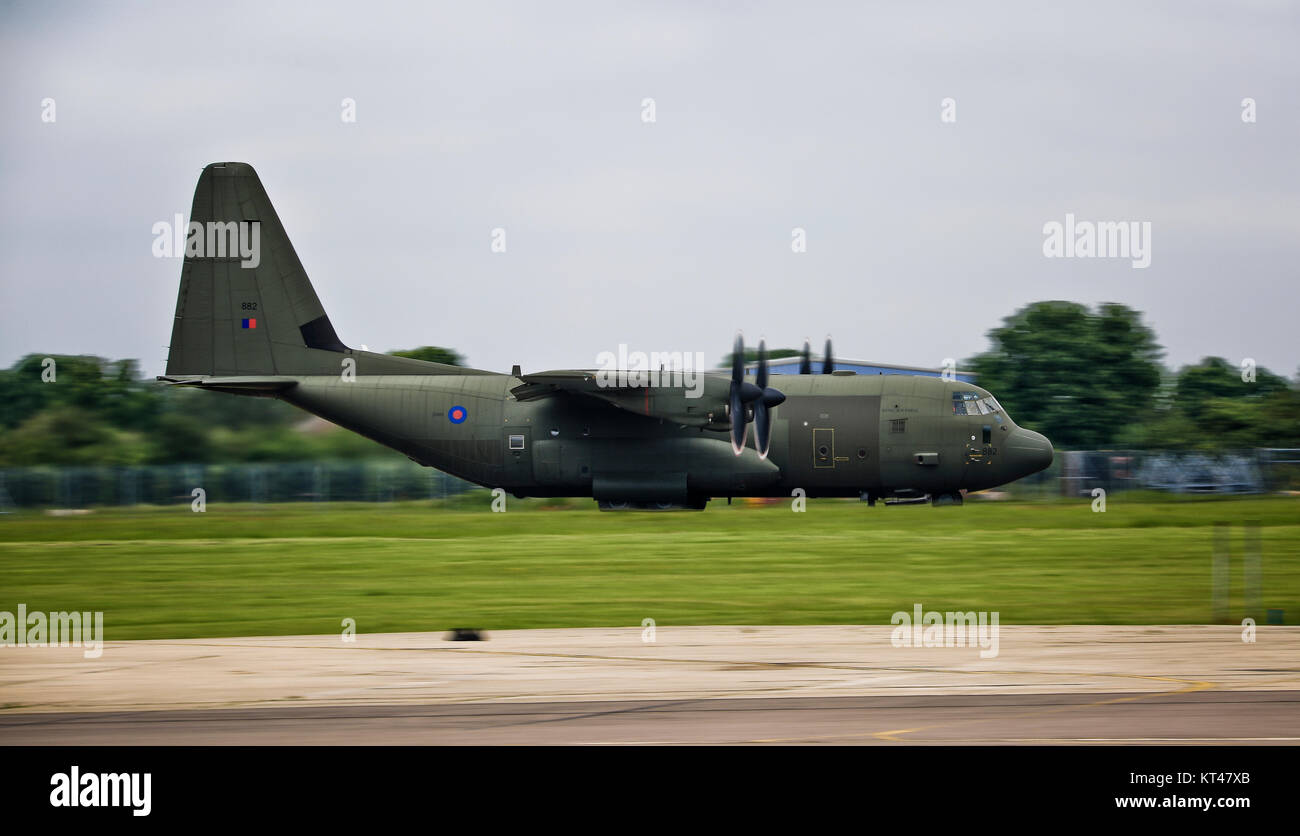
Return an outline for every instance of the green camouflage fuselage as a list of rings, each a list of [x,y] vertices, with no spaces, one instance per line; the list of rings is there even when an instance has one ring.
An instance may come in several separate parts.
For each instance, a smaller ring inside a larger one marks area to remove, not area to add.
[[[578,370],[501,374],[355,350],[340,341],[253,167],[243,163],[214,163],[205,168],[196,186],[164,382],[244,395],[277,397],[460,478],[523,496],[593,496],[604,504],[702,505],[714,496],[835,496],[960,498],[960,491],[994,487],[1040,470],[1052,462],[1052,447],[1043,436],[1017,427],[986,392],[966,383],[911,375],[774,375],[775,404],[740,400],[746,434],[761,405],[772,443],[765,458],[751,445],[732,449],[728,375],[705,374],[694,388],[641,386],[637,379],[609,382],[593,372]]]

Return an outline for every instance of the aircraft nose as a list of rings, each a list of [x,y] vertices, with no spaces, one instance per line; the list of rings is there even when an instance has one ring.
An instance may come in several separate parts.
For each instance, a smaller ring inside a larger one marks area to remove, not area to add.
[[[1048,468],[1052,463],[1054,458],[1054,450],[1049,440],[1040,433],[1017,427],[1008,440],[1008,457],[1013,463],[1014,469],[1024,477]]]

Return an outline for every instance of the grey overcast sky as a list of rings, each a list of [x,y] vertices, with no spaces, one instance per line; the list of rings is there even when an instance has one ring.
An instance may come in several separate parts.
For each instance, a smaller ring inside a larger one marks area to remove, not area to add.
[[[702,351],[711,366],[729,349],[735,330],[785,346],[832,333],[841,356],[928,366],[983,351],[987,332],[1021,304],[1044,299],[1121,302],[1143,311],[1175,367],[1213,353],[1293,376],[1299,364],[1297,265],[1300,261],[1300,5],[1292,2],[751,4],[733,3],[188,3],[0,4],[0,201],[0,365],[35,351],[139,358],[146,374],[163,370],[181,263],[152,256],[153,224],[188,212],[198,172],[210,161],[248,161],[257,169],[342,340],[381,351],[430,343],[458,348],[475,366],[499,370],[592,367],[600,350]],[[1127,259],[1045,259],[1043,225],[1071,212],[1079,219],[1152,223],[1151,266],[1134,270]],[[492,229],[505,228],[507,252],[491,252]],[[794,227],[806,229],[807,252],[791,252]],[[956,123],[940,121],[943,98],[956,100]],[[356,100],[356,123],[341,120],[343,98]],[[1256,100],[1257,122],[1242,121],[1243,98]],[[44,98],[54,98],[56,122],[41,121]],[[656,122],[642,122],[644,98],[654,98]]]

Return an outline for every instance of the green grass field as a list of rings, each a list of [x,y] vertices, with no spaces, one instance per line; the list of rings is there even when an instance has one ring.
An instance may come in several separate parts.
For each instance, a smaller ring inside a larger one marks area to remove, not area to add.
[[[598,513],[588,499],[558,511],[515,500],[506,514],[488,513],[485,493],[447,509],[432,504],[212,505],[201,515],[188,507],[106,509],[71,518],[24,512],[0,517],[0,610],[104,610],[107,639],[160,638],[338,632],[342,618],[355,618],[359,632],[592,626],[639,626],[644,617],[666,625],[888,623],[892,613],[922,603],[926,609],[999,611],[1002,623],[1170,624],[1210,622],[1212,524],[1232,522],[1232,617],[1242,618],[1242,550],[1246,523],[1258,521],[1263,555],[1263,605],[1284,610],[1287,623],[1300,622],[1300,498],[1182,499],[1112,496],[1107,513],[1091,513],[1090,500],[1044,503],[968,502],[963,508],[868,507],[856,502],[810,500],[806,514],[791,513],[788,502],[764,506],[712,504],[704,513]]]

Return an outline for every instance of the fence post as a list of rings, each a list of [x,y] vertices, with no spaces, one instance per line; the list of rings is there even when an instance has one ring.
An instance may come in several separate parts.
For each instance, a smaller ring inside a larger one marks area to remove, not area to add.
[[[1212,618],[1215,623],[1223,623],[1228,621],[1228,605],[1230,584],[1229,571],[1230,552],[1229,547],[1229,524],[1225,522],[1216,522],[1214,526],[1212,553]]]
[[[1262,597],[1262,559],[1260,522],[1256,520],[1247,521],[1245,532],[1243,571],[1243,587],[1245,616],[1255,619],[1258,624],[1263,614]]]

